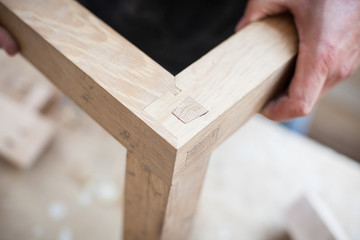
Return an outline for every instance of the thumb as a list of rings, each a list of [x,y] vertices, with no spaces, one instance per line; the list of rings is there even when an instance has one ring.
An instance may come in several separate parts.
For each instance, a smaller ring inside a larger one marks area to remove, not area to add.
[[[243,16],[239,21],[235,27],[235,31],[239,31],[240,30],[250,23],[268,16],[279,14],[287,11],[288,9],[285,5],[278,0],[270,0],[266,1],[260,0],[249,0]]]
[[[332,63],[329,59],[333,59],[322,46],[320,50],[317,44],[300,44],[299,54],[297,58],[295,73],[290,83],[287,93],[279,98],[272,101],[266,105],[262,113],[263,115],[272,120],[277,121],[284,121],[299,117],[305,116],[309,114],[320,95],[322,89],[328,76],[329,72],[328,70]]]

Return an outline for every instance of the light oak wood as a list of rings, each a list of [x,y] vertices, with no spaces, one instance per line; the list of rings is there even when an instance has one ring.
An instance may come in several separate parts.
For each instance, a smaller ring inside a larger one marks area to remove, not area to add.
[[[181,121],[186,124],[190,122],[195,119],[204,115],[209,111],[199,104],[190,97],[187,97],[178,105],[172,113],[175,116]]]
[[[262,108],[266,101],[282,88],[288,79],[294,64],[294,60],[297,50],[297,39],[296,30],[289,16],[280,16],[255,23],[245,28],[217,47],[175,77],[176,85],[181,91],[177,96],[167,92],[144,110],[157,120],[177,138],[178,153],[186,155],[191,148],[199,143],[210,133],[214,131],[218,132],[216,139],[211,146],[207,146],[206,150],[208,154],[251,117]],[[186,124],[171,113],[188,97],[209,111],[207,113]],[[177,162],[175,172],[185,164],[186,157],[183,162]]]
[[[186,165],[182,172],[181,176],[171,182],[165,182],[152,173],[147,166],[143,164],[133,153],[129,152],[127,154],[125,189],[125,210],[124,239],[186,239],[190,231],[195,213],[197,204],[207,168],[209,157],[205,156],[198,157]],[[176,161],[176,159],[169,159],[169,161]],[[146,154],[143,158],[147,158]]]
[[[252,24],[217,47],[202,58],[174,77],[155,62],[74,1],[68,0],[59,1],[55,0],[43,1],[1,0],[0,9],[0,21],[16,38],[20,45],[22,54],[111,134],[128,149],[126,185],[125,238],[164,239],[184,239],[188,234],[209,157],[214,149],[261,108],[264,104],[284,83],[291,71],[297,49],[297,39],[294,24],[288,16],[275,17]],[[192,99],[190,103],[185,99]]]
[[[124,239],[159,239],[161,234],[162,225],[164,220],[165,212],[171,184],[170,182],[164,182],[151,172],[147,166],[142,164],[134,154],[128,152],[127,156],[125,182],[125,197],[124,228]]]
[[[166,209],[165,220],[163,226],[161,239],[170,239],[179,240],[186,239],[190,232],[195,214],[203,183],[206,173],[210,156],[204,156],[200,156],[193,161],[187,164],[180,177],[173,181]]]
[[[163,127],[142,111],[144,107],[153,102],[165,92],[177,93],[172,75],[76,2],[71,0],[51,0],[47,1],[37,0],[30,2],[19,0],[2,0],[0,6],[0,23],[6,27],[15,37],[19,44],[23,55],[61,90],[98,122],[128,149],[138,149],[133,152],[146,152],[153,157],[151,163],[147,163],[152,172],[164,179],[171,179],[171,173],[172,163],[165,160],[176,151],[174,147],[176,139]],[[54,12],[48,9],[57,9]]]
[[[252,24],[234,35],[184,70],[175,77],[175,84],[182,91],[174,97],[167,93],[161,101],[168,102],[166,106],[159,106],[158,112],[154,112],[157,102],[149,106],[152,110],[150,114],[157,119],[171,132],[178,138],[178,148],[187,143],[195,136],[210,124],[219,120],[228,111],[234,113],[239,112],[245,116],[248,109],[254,112],[259,110],[259,106],[255,106],[264,104],[264,100],[261,100],[254,96],[250,97],[253,104],[245,107],[245,100],[249,95],[258,93],[261,97],[273,93],[272,88],[279,84],[281,78],[293,63],[297,50],[297,37],[295,28],[289,16],[283,16],[265,20]],[[174,110],[174,106],[180,105],[184,98],[190,97],[210,112],[188,124],[184,124],[167,112]],[[234,118],[233,122],[240,122]],[[263,84],[268,86],[262,89]]]

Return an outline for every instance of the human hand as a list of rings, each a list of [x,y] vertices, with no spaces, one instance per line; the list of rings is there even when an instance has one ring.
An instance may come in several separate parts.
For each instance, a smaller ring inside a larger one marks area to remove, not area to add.
[[[278,98],[273,100],[266,105],[263,111],[263,115],[275,121],[283,121],[309,114],[318,99],[338,83],[354,73],[357,68],[360,64],[360,0],[250,0],[249,1],[244,16],[238,23],[235,31],[238,31],[249,23],[270,15],[274,15],[285,12],[290,12],[294,17],[299,37],[299,51],[294,75],[286,92]]]
[[[13,38],[7,30],[0,26],[0,48],[2,48],[6,51],[8,55],[15,55],[18,51],[18,47],[15,40]]]

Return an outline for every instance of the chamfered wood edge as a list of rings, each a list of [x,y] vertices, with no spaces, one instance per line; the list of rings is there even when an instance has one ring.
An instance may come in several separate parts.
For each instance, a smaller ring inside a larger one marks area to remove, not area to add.
[[[203,148],[210,152],[221,142],[249,119],[253,115],[261,109],[264,104],[284,87],[292,75],[298,47],[298,40],[295,25],[289,14],[273,17],[254,23],[232,36],[191,65],[175,77],[177,87],[182,91],[177,95],[166,93],[143,110],[157,120],[177,137],[177,148],[180,155],[186,155],[192,152],[194,147],[201,143]],[[185,100],[189,98],[208,111],[204,115],[199,114],[196,118],[191,118],[191,121],[182,121],[178,116],[174,116],[174,111],[180,107]],[[219,133],[209,141],[205,140],[214,130]],[[184,162],[177,162],[182,166]]]
[[[172,177],[173,162],[167,160],[170,159],[175,159],[176,151],[175,145],[176,139],[168,131],[146,114],[142,114],[142,106],[138,110],[133,106],[124,105],[116,96],[91,76],[85,72],[82,68],[72,61],[62,52],[61,48],[41,35],[41,30],[35,30],[33,25],[37,23],[26,22],[28,15],[19,16],[13,10],[8,8],[3,2],[0,2],[0,22],[4,26],[14,35],[19,44],[22,55],[69,97],[131,152],[136,155],[141,152],[146,152],[150,155],[146,163],[148,168],[155,174],[165,181],[170,181]],[[78,8],[83,8],[75,2],[71,1]],[[28,2],[29,5],[33,5],[37,8],[36,4]]]
[[[271,71],[264,74],[264,78],[257,84],[243,93],[243,97],[231,102],[209,121],[202,121],[205,117],[198,117],[186,126],[192,126],[184,136],[180,136],[165,124],[159,120],[157,114],[164,109],[155,106],[163,96],[174,96],[179,102],[189,96],[194,98],[197,103],[206,103],[199,93],[192,95],[190,91],[197,86],[188,86],[183,83],[191,80],[185,78],[189,76],[194,80],[201,78],[202,74],[206,74],[205,70],[209,69],[208,62],[212,70],[214,61],[220,66],[228,63],[228,59],[234,57],[228,49],[232,47],[236,38],[234,36],[224,42],[175,77],[171,75],[172,81],[176,80],[179,89],[171,87],[161,93],[157,93],[148,99],[148,103],[142,106],[131,105],[131,101],[124,104],[119,97],[118,91],[114,91],[95,76],[88,73],[88,69],[82,65],[71,53],[65,51],[56,39],[52,40],[52,35],[47,36],[43,25],[37,29],[38,21],[34,21],[25,10],[17,9],[16,3],[20,0],[3,0],[0,4],[0,22],[9,29],[19,42],[24,56],[101,125],[130,151],[135,152],[145,152],[151,150],[154,161],[150,163],[149,169],[165,179],[173,179],[171,173],[175,163],[165,159],[187,159],[183,157],[173,157],[177,155],[187,155],[199,151],[194,149],[207,138],[207,134],[217,130],[216,138],[210,140],[211,145],[215,146],[250,117],[257,112],[273,93],[283,75],[287,73],[291,62],[296,54],[296,34],[291,20],[284,18],[277,18],[277,20],[263,20],[262,23],[251,25],[244,29],[244,33],[237,33],[245,38],[250,35],[246,32],[257,31],[261,38],[261,31],[269,31],[271,36],[276,36],[275,40],[268,39],[276,45],[285,45],[285,51],[278,59],[282,60]],[[119,36],[119,41],[124,41],[120,35],[114,35],[111,29],[78,4],[72,1],[64,1],[86,16],[83,18],[92,18],[87,24],[98,24],[110,31],[111,38],[115,41]],[[245,119],[236,123],[227,121],[227,119]],[[170,115],[175,118],[171,113],[175,108],[167,109],[166,115]],[[150,96],[155,89],[148,85]],[[79,81],[72,81],[68,79],[69,74],[74,79],[79,79]],[[239,109],[246,109],[246,113],[239,114]],[[135,46],[124,43],[126,47],[131,49]],[[230,70],[230,80],[235,79]],[[219,88],[223,82],[215,82]],[[155,65],[156,70],[165,71]],[[213,147],[202,147],[208,151]],[[271,58],[274,52],[267,53]],[[283,39],[285,43],[275,42]],[[153,106],[152,112],[146,111]],[[212,109],[205,116],[210,116]],[[144,66],[150,68],[152,64]],[[284,33],[290,35],[284,37]],[[258,98],[249,97],[254,95]],[[180,166],[184,163],[179,161]],[[10,5],[16,9],[9,8]],[[248,64],[257,64],[254,62]],[[148,59],[146,55],[141,53]]]
[[[290,26],[289,32],[277,27],[278,23],[269,25],[265,22],[249,26],[246,31],[235,35],[247,37],[247,32],[255,31],[257,35],[267,28],[269,35],[275,37],[272,42],[276,48],[268,53],[266,58],[271,58],[278,49],[282,50],[282,54],[271,68],[265,74],[261,75],[258,83],[245,89],[240,98],[233,98],[222,107],[216,115],[212,115],[212,102],[204,101],[203,94],[212,94],[208,87],[203,89],[188,85],[188,81],[211,78],[213,71],[221,73],[221,68],[214,68],[213,62],[225,67],[234,56],[230,52],[237,37],[231,37],[231,41],[226,41],[175,77],[169,74],[146,56],[86,10],[73,1],[48,1],[36,0],[29,2],[18,0],[0,0],[0,21],[16,38],[20,44],[22,54],[86,112],[128,149],[128,156],[138,161],[138,171],[146,173],[144,179],[150,176],[154,179],[155,185],[164,188],[162,198],[155,205],[160,208],[156,225],[162,228],[156,235],[161,234],[164,240],[175,230],[168,219],[177,218],[185,214],[176,210],[184,192],[184,182],[188,180],[187,176],[197,176],[199,167],[205,174],[206,169],[204,165],[213,149],[258,111],[282,83],[293,63],[295,39],[292,29],[288,22],[278,25],[286,28]],[[191,97],[198,104],[196,109],[205,109],[210,111],[204,115],[195,110],[194,117],[186,118],[192,128],[180,128],[185,134],[179,136],[177,130],[178,122],[182,122],[172,114],[173,108],[168,108],[167,97],[176,99],[172,102],[175,106],[187,97]],[[114,64],[106,65],[115,59],[110,50],[115,51],[118,47],[127,53],[119,53],[124,61],[129,56],[131,64],[117,68]],[[73,22],[70,17],[63,18],[44,12],[49,9],[60,9],[66,13],[70,10],[82,24],[78,25]],[[82,27],[101,40],[101,44],[94,42],[84,33]],[[168,116],[173,117],[178,121],[174,126],[170,127],[166,120]],[[73,40],[79,40],[77,48],[85,46],[77,56],[73,44]],[[71,42],[66,39],[70,27],[74,28]],[[215,87],[221,88],[223,81],[212,79]],[[196,201],[185,215],[192,217]],[[234,72],[230,71],[230,78],[221,78],[221,80],[230,79],[234,85]],[[158,114],[165,108],[164,119],[159,118]],[[100,54],[99,56],[88,55],[87,51]],[[182,225],[180,218],[176,228],[180,229]],[[182,77],[186,80],[177,81],[177,88],[174,81]],[[113,78],[113,74],[122,76],[122,79]],[[284,33],[289,33],[289,39],[283,38]],[[285,40],[284,49],[281,48],[281,40]],[[109,42],[103,39],[103,34],[107,35]],[[235,51],[235,57],[243,57],[239,53]],[[256,58],[249,65],[256,65]],[[230,88],[227,81],[223,86]],[[210,115],[212,120],[204,121]],[[195,94],[191,90],[201,90]],[[191,181],[186,183],[192,188]],[[42,20],[49,17],[49,21]],[[247,56],[251,58],[251,51]],[[192,77],[193,70],[196,76]],[[275,41],[280,41],[279,46]],[[99,67],[99,72],[94,71]],[[98,31],[102,31],[100,37]],[[44,11],[43,15],[38,12]]]

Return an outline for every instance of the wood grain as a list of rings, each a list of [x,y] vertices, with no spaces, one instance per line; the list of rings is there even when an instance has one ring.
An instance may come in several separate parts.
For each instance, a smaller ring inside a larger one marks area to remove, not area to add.
[[[186,221],[181,220],[184,215],[191,219],[194,213],[196,204],[184,205],[183,196],[191,196],[190,201],[197,201],[196,194],[188,194],[193,189],[202,189],[195,186],[186,188],[186,183],[179,184],[187,179],[189,168],[197,163],[202,165],[195,168],[201,177],[207,162],[203,158],[210,155],[215,148],[257,112],[258,112],[267,101],[284,86],[290,77],[294,64],[294,59],[297,52],[297,40],[295,27],[291,19],[287,16],[281,16],[262,21],[249,26],[220,45],[176,76],[176,86],[182,91],[177,95],[166,93],[146,108],[146,112],[157,120],[177,138],[177,158],[175,162],[172,184],[174,188],[170,194],[167,212],[165,219],[163,234],[163,239],[185,239],[188,232]],[[186,117],[175,116],[173,110],[182,105],[188,98],[209,111],[205,114],[199,114],[188,122]],[[175,182],[182,186],[177,190]],[[192,180],[194,184],[202,181]],[[194,171],[191,176],[196,175]]]
[[[206,173],[210,156],[199,156],[195,160],[188,163],[181,173],[181,177],[174,179],[171,188],[166,210],[165,220],[163,226],[161,238],[163,240],[178,240],[187,239],[191,230],[193,221],[195,216],[198,203]]]
[[[295,27],[290,16],[278,16],[253,23],[224,42],[176,76],[176,85],[181,91],[177,96],[167,92],[144,110],[156,119],[177,138],[177,148],[180,155],[185,155],[194,146],[200,142],[211,132],[218,128],[218,139],[211,147],[207,148],[208,154],[251,117],[262,108],[265,103],[286,84],[292,74],[298,41]],[[173,109],[189,97],[208,110],[206,114],[195,119],[189,123],[185,124],[172,114]],[[176,162],[175,175],[186,162]]]
[[[176,139],[163,127],[142,111],[144,107],[154,101],[165,92],[178,93],[174,83],[174,77],[155,62],[76,2],[71,0],[51,0],[47,1],[37,0],[29,2],[18,0],[2,0],[0,4],[0,23],[4,26],[14,35],[20,46],[21,52],[29,61],[49,78],[52,82],[91,116],[130,151],[136,153],[145,151],[153,157],[147,165],[156,175],[166,180],[171,179],[173,163],[167,161],[176,151],[174,147]]]
[[[205,108],[189,97],[187,97],[176,107],[172,113],[175,116],[184,123],[188,123],[197,118],[202,116],[208,112]]]
[[[126,167],[125,194],[124,234],[124,239],[155,239],[170,240],[177,239],[179,240],[186,239],[190,232],[200,194],[209,161],[209,156],[199,156],[195,159],[187,164],[185,169],[182,172],[182,176],[169,182],[164,182],[151,172],[148,167],[140,162],[138,157],[128,152]],[[176,161],[176,159],[169,159],[169,161]],[[143,158],[147,158],[146,154]]]
[[[160,120],[164,126],[178,138],[178,148],[185,144],[210,124],[216,121],[236,104],[242,101],[249,93],[260,90],[262,85],[270,81],[268,88],[263,88],[259,95],[265,95],[272,91],[270,86],[273,86],[279,83],[279,78],[283,77],[283,72],[277,77],[272,77],[278,72],[285,68],[289,70],[297,52],[297,36],[294,24],[289,16],[280,16],[264,20],[250,25],[234,35],[187,68],[176,76],[176,85],[182,92],[172,96],[168,93],[165,100],[169,106],[175,102],[180,104],[184,98],[190,97],[199,104],[209,111],[207,114],[195,120],[188,124],[184,124],[175,117],[168,113],[174,109],[172,107],[160,106],[157,113],[153,110],[149,112],[153,117]],[[254,111],[260,110],[251,106],[240,106],[236,109],[232,109],[232,114],[243,113],[249,109]],[[256,106],[259,102],[255,97],[252,101]],[[167,118],[159,117],[164,115],[164,111],[168,112]],[[155,105],[150,107],[154,109]]]
[[[110,133],[128,149],[126,184],[125,239],[185,239],[189,231],[208,162],[208,157],[215,148],[259,110],[279,89],[289,77],[297,50],[297,41],[296,30],[292,21],[288,16],[273,17],[250,25],[221,44],[175,77],[170,74],[138,49],[74,1],[68,0],[36,0],[29,2],[18,0],[0,0],[0,21],[18,40],[23,55]],[[187,99],[192,99],[192,104],[187,104],[184,111],[177,112],[177,118],[172,112]],[[190,105],[196,108],[187,109]]]
[[[171,183],[169,182],[164,182],[151,172],[149,168],[141,162],[139,160],[134,154],[128,152],[127,156],[125,182],[125,191],[124,232],[123,230],[124,239],[159,239],[161,234],[163,223],[165,218],[165,214]]]

